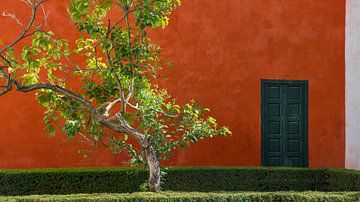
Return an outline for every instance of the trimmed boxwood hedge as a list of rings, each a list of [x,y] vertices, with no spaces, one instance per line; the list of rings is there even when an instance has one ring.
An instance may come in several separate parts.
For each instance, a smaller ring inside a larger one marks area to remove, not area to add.
[[[94,201],[111,202],[189,202],[216,202],[220,201],[224,202],[228,201],[230,202],[237,201],[241,202],[260,201],[269,201],[273,202],[282,201],[286,202],[293,201],[320,201],[324,202],[328,201],[345,202],[360,201],[360,193],[335,193],[313,192],[277,192],[273,193],[265,192],[256,192],[220,193],[178,192],[165,192],[155,193],[141,192],[143,193],[123,194],[88,194],[66,195],[52,195],[30,196],[4,197],[0,197],[0,201],[25,201],[29,202],[36,201],[49,201],[56,202],[60,201],[77,202],[90,202]]]
[[[72,169],[42,169],[20,170],[0,170],[0,195],[19,195],[42,194],[61,194],[84,193],[123,193],[140,191],[140,186],[144,183],[147,178],[147,174],[146,170],[127,168],[74,168]]]
[[[174,191],[193,191],[206,192],[229,191],[257,191],[261,192],[280,191],[360,191],[360,171],[341,169],[317,169],[295,168],[255,168],[233,167],[171,167],[162,169],[167,173],[163,178],[162,189]],[[146,184],[147,174],[147,170],[128,168],[94,168],[78,169],[45,169],[23,170],[0,170],[0,195],[22,195],[45,194],[100,193],[124,193],[144,191],[144,187]]]
[[[259,191],[287,191],[291,190],[296,191],[326,191],[328,186],[327,180],[327,172],[330,170],[320,169],[286,168],[256,168],[222,167],[196,168],[175,168],[169,169],[168,174],[165,178],[166,182],[163,187],[165,190],[188,191]]]

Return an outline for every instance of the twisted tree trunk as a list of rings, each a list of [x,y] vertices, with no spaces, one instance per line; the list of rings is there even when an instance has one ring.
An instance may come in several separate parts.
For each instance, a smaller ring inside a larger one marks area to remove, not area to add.
[[[152,145],[150,143],[148,146],[144,148],[144,154],[148,165],[149,173],[148,181],[149,191],[153,192],[157,192],[160,191],[160,180],[161,176],[160,163],[157,157],[154,149]]]
[[[28,92],[40,89],[48,89],[61,94],[65,95],[70,98],[84,105],[91,113],[93,115],[98,118],[99,122],[108,128],[120,133],[124,133],[128,134],[137,139],[139,143],[142,147],[144,152],[144,156],[147,162],[149,171],[149,176],[148,181],[149,191],[154,192],[160,191],[160,180],[161,176],[160,163],[153,146],[150,137],[140,133],[130,126],[122,117],[120,113],[116,114],[116,116],[121,124],[119,125],[115,124],[102,116],[98,110],[94,107],[86,100],[80,96],[70,91],[59,86],[47,83],[39,83],[34,85],[26,86],[23,85],[14,79],[10,79],[8,84],[9,86],[6,92],[10,90],[13,83],[15,84],[19,92]],[[4,72],[2,68],[0,68],[0,72]],[[3,75],[7,76],[6,71]]]

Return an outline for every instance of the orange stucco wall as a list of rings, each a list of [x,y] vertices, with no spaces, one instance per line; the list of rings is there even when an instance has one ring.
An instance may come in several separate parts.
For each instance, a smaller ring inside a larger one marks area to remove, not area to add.
[[[166,164],[173,165],[259,166],[261,161],[260,94],[260,79],[294,79],[309,80],[309,163],[311,167],[344,167],[345,137],[345,62],[344,58],[345,32],[345,0],[294,0],[290,1],[274,0],[229,0],[225,1],[207,0],[183,0],[182,6],[176,10],[167,29],[151,33],[159,45],[163,47],[162,52],[166,59],[174,63],[174,67],[162,74],[170,79],[159,82],[175,97],[182,103],[193,98],[212,109],[212,115],[218,119],[220,123],[228,125],[233,132],[233,136],[203,141],[184,151],[176,151],[173,159]],[[65,140],[64,136],[49,137],[45,134],[42,124],[42,109],[37,105],[33,95],[13,93],[0,98],[0,168],[61,167],[96,166],[119,166],[126,157],[122,155],[113,156],[108,152],[100,149],[85,160],[76,150],[87,146]],[[65,12],[67,1],[51,0],[45,5],[50,14],[48,21],[49,27],[64,38],[75,39],[75,29]],[[16,36],[16,28],[9,19],[0,18],[1,26],[0,37],[8,41]],[[0,9],[15,11],[19,17],[26,16],[25,7],[19,2],[11,0],[1,0]]]

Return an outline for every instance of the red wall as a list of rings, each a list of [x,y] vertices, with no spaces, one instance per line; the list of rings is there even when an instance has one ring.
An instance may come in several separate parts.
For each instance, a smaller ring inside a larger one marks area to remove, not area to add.
[[[167,165],[211,165],[234,166],[260,166],[261,131],[260,126],[260,79],[294,79],[309,80],[309,161],[311,167],[344,167],[345,143],[345,63],[344,59],[345,31],[345,0],[295,0],[291,1],[273,0],[229,0],[225,1],[207,0],[183,0],[183,4],[175,12],[167,29],[151,33],[162,48],[162,52],[166,59],[174,63],[174,67],[163,73],[170,79],[160,82],[174,96],[182,103],[193,98],[212,109],[212,113],[221,123],[229,126],[233,133],[230,137],[207,140],[196,144],[184,151],[176,151],[173,159]],[[56,167],[99,166],[114,166],[122,165],[125,155],[112,156],[109,152],[100,149],[85,160],[77,151],[79,144],[64,141],[64,136],[50,137],[44,134],[42,122],[42,109],[37,105],[33,95],[12,93],[0,98],[0,168]],[[48,21],[49,27],[64,38],[74,39],[74,27],[65,11],[67,1],[50,0],[45,7],[51,12]],[[21,19],[25,6],[13,0],[2,0],[0,10],[13,10]],[[1,31],[0,37],[9,40],[17,33],[12,21],[0,17],[3,30],[5,26],[7,31]]]

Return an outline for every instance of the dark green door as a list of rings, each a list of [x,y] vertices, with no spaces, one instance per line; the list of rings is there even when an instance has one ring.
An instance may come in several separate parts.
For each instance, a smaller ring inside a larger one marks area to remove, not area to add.
[[[262,91],[261,89],[262,102],[262,165],[267,166],[308,167],[308,147],[307,128],[308,118],[307,114],[308,108],[308,81],[290,81],[268,80],[262,80]]]

